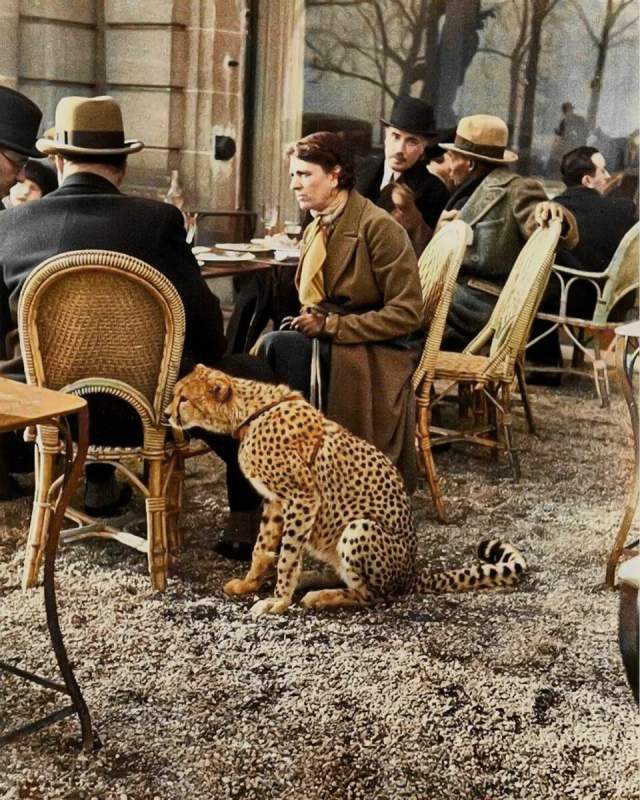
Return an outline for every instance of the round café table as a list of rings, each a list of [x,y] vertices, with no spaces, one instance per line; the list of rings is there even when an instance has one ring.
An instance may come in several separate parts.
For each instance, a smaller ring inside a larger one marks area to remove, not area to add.
[[[64,477],[49,527],[44,556],[44,595],[47,625],[52,647],[64,682],[60,683],[24,670],[0,660],[0,671],[68,696],[71,703],[42,718],[0,735],[0,747],[13,742],[69,716],[77,715],[81,727],[82,745],[85,750],[93,749],[98,742],[92,728],[89,711],[70,665],[58,619],[54,574],[56,553],[65,510],[75,490],[83,469],[88,445],[88,412],[86,401],[76,396],[0,378],[0,434],[45,422],[58,428],[65,440],[64,457]],[[67,418],[69,414],[76,414],[78,423],[78,437],[75,452]]]

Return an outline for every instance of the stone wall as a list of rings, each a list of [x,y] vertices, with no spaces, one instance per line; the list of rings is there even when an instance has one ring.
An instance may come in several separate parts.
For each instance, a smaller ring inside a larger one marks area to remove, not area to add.
[[[303,40],[303,0],[0,0],[0,83],[20,89],[43,109],[43,129],[53,125],[56,104],[63,95],[92,95],[110,93],[122,106],[127,137],[145,141],[145,150],[129,158],[127,190],[156,197],[167,190],[170,171],[177,168],[190,209],[259,208],[266,197],[282,204],[282,218],[291,212],[282,149],[285,142],[298,136],[301,128]],[[245,141],[245,105],[247,99],[254,145],[250,153]],[[248,47],[256,64],[256,85],[246,76]],[[229,145],[229,138],[235,143],[236,153],[231,159],[218,158]],[[257,17],[250,27],[250,9]]]

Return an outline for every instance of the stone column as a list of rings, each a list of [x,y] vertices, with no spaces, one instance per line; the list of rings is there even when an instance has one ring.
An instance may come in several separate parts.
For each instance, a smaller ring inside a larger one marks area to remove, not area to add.
[[[245,0],[191,0],[190,22],[187,29],[188,53],[186,72],[184,127],[184,146],[181,157],[181,175],[192,207],[202,209],[235,209],[244,206],[241,163],[244,156],[243,127],[244,118],[245,58],[247,27]],[[232,139],[236,149],[235,155],[228,159],[222,158],[225,141],[221,137]]]
[[[251,199],[253,208],[259,211],[265,205],[279,204],[280,226],[285,219],[297,219],[299,212],[289,187],[288,159],[284,156],[285,146],[301,137],[302,125],[304,75],[304,0],[258,0],[258,30],[253,160],[253,173]]]

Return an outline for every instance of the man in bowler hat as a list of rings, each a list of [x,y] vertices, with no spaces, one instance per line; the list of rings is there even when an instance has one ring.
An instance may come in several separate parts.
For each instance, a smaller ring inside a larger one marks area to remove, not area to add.
[[[38,106],[21,93],[7,87],[0,86],[0,197],[5,196],[13,185],[24,177],[23,170],[30,156],[38,158],[42,156],[34,147],[42,115]]]
[[[409,96],[400,96],[395,100],[389,120],[381,119],[385,126],[384,157],[371,160],[360,165],[356,172],[356,190],[379,206],[386,209],[407,231],[418,256],[429,241],[440,214],[447,202],[449,193],[444,183],[426,169],[425,151],[430,138],[437,136],[432,107],[420,100]]]

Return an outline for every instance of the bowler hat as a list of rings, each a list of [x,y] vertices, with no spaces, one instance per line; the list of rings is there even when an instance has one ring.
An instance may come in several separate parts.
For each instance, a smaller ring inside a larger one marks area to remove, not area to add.
[[[0,147],[4,147],[22,154],[39,157],[39,153],[35,150],[34,145],[42,116],[39,107],[23,94],[7,87],[0,86]]]
[[[55,119],[55,139],[42,138],[37,141],[36,146],[41,153],[77,156],[86,155],[90,156],[121,155],[137,152],[145,146],[138,140],[125,140],[121,110],[115,100],[109,96],[91,97],[93,98],[69,96],[62,99],[57,105]]]
[[[430,105],[417,98],[409,96],[398,96],[394,102],[389,120],[381,119],[384,124],[414,134],[428,136],[437,136],[433,109]]]
[[[467,157],[492,163],[511,163],[518,160],[517,154],[506,149],[508,138],[508,129],[506,123],[498,117],[484,114],[478,114],[461,118],[457,126],[454,143],[440,143],[440,148],[458,153]]]

